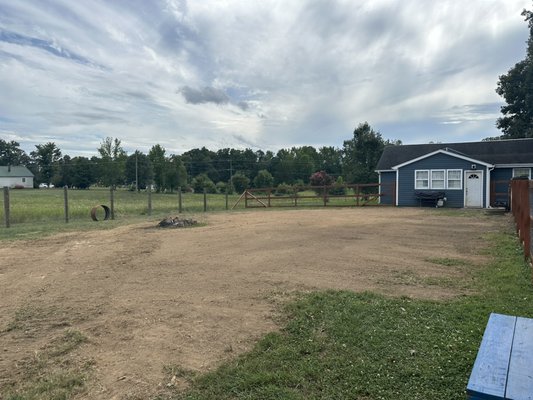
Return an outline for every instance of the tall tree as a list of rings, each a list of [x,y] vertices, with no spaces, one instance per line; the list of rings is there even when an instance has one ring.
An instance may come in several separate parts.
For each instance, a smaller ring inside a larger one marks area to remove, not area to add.
[[[90,160],[85,157],[72,157],[71,164],[71,183],[73,187],[80,189],[86,189],[90,187],[95,182],[96,178],[96,168],[97,164]]]
[[[117,138],[106,137],[101,143],[100,147],[97,150],[100,155],[99,166],[99,171],[101,183],[105,186],[112,186],[120,184],[124,182],[124,173],[125,163],[127,156],[121,145],[121,141]]]
[[[526,58],[519,62],[504,75],[500,76],[496,91],[501,96],[505,99],[506,105],[502,106],[501,110],[503,117],[498,118],[496,125],[504,134],[500,137],[505,139],[514,138],[529,138],[533,137],[533,11],[529,11],[525,9],[521,12],[528,24],[530,33],[527,43],[527,47]]]
[[[10,141],[8,142],[0,138],[0,165],[5,166],[10,165],[14,166],[21,165],[27,165],[30,163],[30,159],[28,155],[20,148],[20,144],[15,141]]]
[[[166,151],[160,144],[155,144],[149,151],[148,156],[151,162],[153,169],[154,182],[156,187],[157,192],[161,192],[165,189],[166,167],[166,159],[165,155]]]
[[[172,192],[179,187],[185,187],[187,184],[187,172],[185,167],[180,157],[176,155],[172,155],[165,160],[167,165],[166,172],[166,188]]]
[[[151,183],[153,179],[153,174],[152,165],[150,160],[148,156],[141,152],[137,150],[127,158],[125,165],[125,172],[126,184],[131,185],[135,185],[137,179],[138,181],[138,188],[143,189],[147,187],[147,185]]]
[[[37,166],[37,181],[46,183],[48,184],[52,182],[52,178],[56,171],[58,162],[61,158],[61,152],[54,142],[48,142],[48,143],[36,145],[36,150],[31,152],[30,154]]]
[[[354,131],[352,139],[343,142],[343,174],[348,182],[353,183],[366,183],[377,182],[378,175],[374,171],[383,150],[385,143],[380,133],[373,130],[367,122],[359,125]]]
[[[319,161],[317,167],[331,175],[335,176],[339,176],[342,172],[342,150],[336,148],[331,146],[325,146],[320,148],[318,153],[319,157]]]

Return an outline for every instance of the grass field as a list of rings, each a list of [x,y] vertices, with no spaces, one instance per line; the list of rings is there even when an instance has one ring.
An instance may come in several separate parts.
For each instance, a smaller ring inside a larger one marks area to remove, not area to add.
[[[487,267],[473,275],[468,285],[477,294],[453,300],[441,302],[385,297],[378,294],[331,291],[308,294],[286,307],[286,324],[282,332],[269,334],[260,341],[253,351],[207,375],[197,376],[180,371],[192,383],[188,392],[175,394],[172,399],[363,399],[367,400],[388,399],[464,399],[467,382],[488,317],[491,312],[533,317],[533,294],[530,268],[526,265],[514,234],[503,233],[488,236],[492,261]],[[453,264],[454,260],[440,259],[433,262],[443,265]]]
[[[144,221],[148,219],[156,219],[171,214],[178,215],[179,202],[177,193],[170,194],[152,193],[151,198],[152,208],[150,216],[148,210],[148,193],[144,192],[137,193],[125,190],[115,190],[114,195],[115,221],[93,222],[89,214],[92,208],[99,205],[105,205],[110,206],[110,189],[93,188],[88,190],[68,190],[69,218],[69,223],[65,224],[64,199],[64,193],[63,189],[10,190],[10,228],[6,230],[4,222],[4,209],[3,204],[0,210],[0,240],[11,239],[26,239],[37,238],[43,235],[64,231],[94,229],[108,229],[121,225]],[[204,194],[182,193],[182,212],[188,214],[201,213],[204,209]],[[226,195],[214,194],[207,194],[207,211],[221,211],[226,209]],[[232,207],[238,199],[238,195],[228,195],[228,208]],[[97,216],[99,220],[103,220],[103,209],[99,208]]]

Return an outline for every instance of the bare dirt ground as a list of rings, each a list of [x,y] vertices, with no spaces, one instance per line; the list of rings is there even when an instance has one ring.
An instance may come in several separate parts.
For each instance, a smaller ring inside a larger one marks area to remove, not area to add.
[[[354,209],[292,210],[209,214],[199,217],[206,226],[184,229],[159,229],[152,223],[123,227],[112,230],[62,234],[36,241],[1,243],[0,260],[0,388],[23,380],[29,366],[70,330],[78,331],[88,340],[61,362],[91,366],[86,390],[75,398],[87,399],[146,399],[167,389],[172,368],[203,372],[214,368],[222,362],[250,349],[259,337],[278,328],[276,318],[279,302],[294,292],[325,289],[368,290],[390,295],[401,295],[439,300],[462,294],[466,289],[459,283],[468,278],[467,268],[477,268],[485,262],[479,251],[485,246],[482,235],[507,223],[506,217],[474,217],[452,216],[425,209],[360,208]],[[464,260],[466,267],[440,265],[435,259]],[[177,386],[184,383],[179,379],[172,382]]]

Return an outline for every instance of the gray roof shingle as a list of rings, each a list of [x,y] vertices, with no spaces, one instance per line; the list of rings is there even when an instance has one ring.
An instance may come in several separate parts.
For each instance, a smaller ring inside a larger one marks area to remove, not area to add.
[[[530,138],[526,139],[519,139],[477,142],[451,143],[443,143],[410,145],[386,146],[375,170],[389,170],[395,166],[439,150],[446,150],[459,153],[470,158],[492,164],[533,164],[533,139]]]
[[[34,175],[27,167],[23,166],[10,166],[12,167],[4,166],[0,166],[0,177],[33,177]]]

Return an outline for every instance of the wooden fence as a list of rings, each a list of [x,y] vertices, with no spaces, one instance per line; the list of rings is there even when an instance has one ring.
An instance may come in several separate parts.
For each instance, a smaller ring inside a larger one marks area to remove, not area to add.
[[[511,182],[511,208],[514,218],[518,235],[524,250],[524,256],[531,261],[533,242],[532,244],[533,212],[533,180],[517,179],[513,179]]]
[[[323,186],[293,186],[287,193],[280,193],[279,188],[266,188],[248,189],[243,193],[234,207],[243,200],[246,208],[266,207],[290,207],[307,206],[314,207],[319,206],[348,207],[370,205],[380,205],[380,198],[384,196],[390,196],[390,205],[394,204],[395,189],[393,184],[383,184],[373,183],[371,184],[337,185]]]

